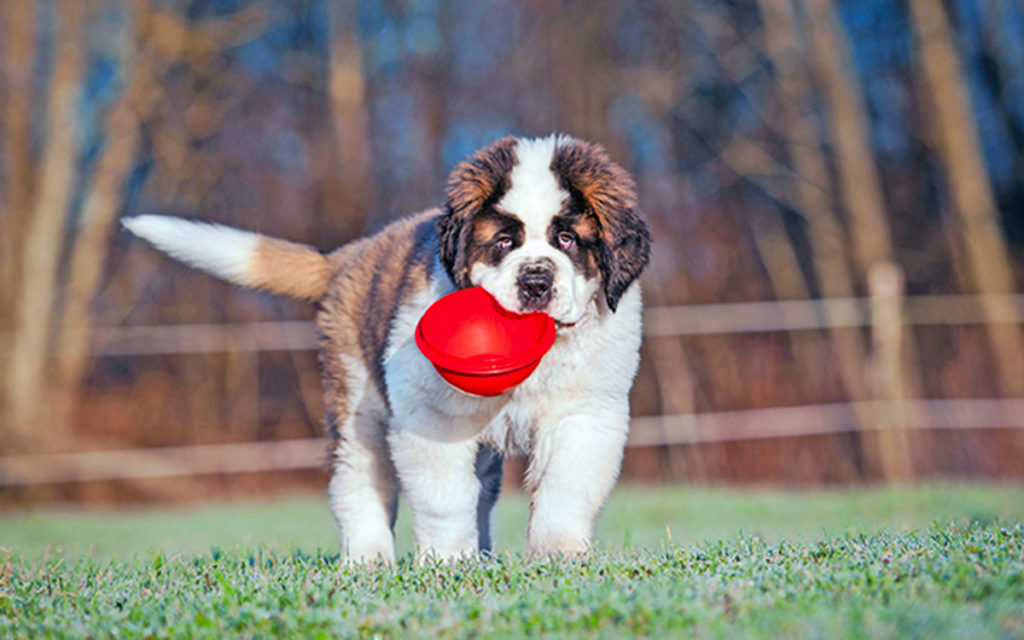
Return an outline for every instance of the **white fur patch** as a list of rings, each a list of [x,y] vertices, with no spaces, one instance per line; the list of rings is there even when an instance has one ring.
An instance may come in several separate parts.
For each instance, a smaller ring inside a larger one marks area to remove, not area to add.
[[[481,286],[494,296],[504,308],[514,311],[528,311],[520,307],[518,278],[521,266],[547,260],[555,266],[551,300],[549,306],[543,310],[564,325],[576,324],[593,306],[592,302],[600,284],[597,280],[588,280],[576,270],[571,261],[566,255],[551,245],[549,231],[552,220],[561,210],[570,194],[561,187],[551,166],[555,153],[570,138],[553,135],[545,138],[518,141],[515,148],[517,163],[509,175],[510,187],[498,204],[499,208],[521,220],[524,225],[524,243],[506,255],[499,265],[493,266],[480,262],[472,265],[469,280],[475,285]]]
[[[553,135],[545,138],[518,141],[516,148],[517,163],[509,176],[511,185],[507,192],[498,204],[500,208],[516,216],[523,221],[525,227],[526,241],[535,240],[547,241],[547,230],[551,220],[559,211],[568,193],[559,185],[551,168],[551,164],[554,154],[565,137]]]
[[[242,285],[252,285],[252,278],[249,269],[260,235],[255,233],[215,224],[190,221],[175,217],[152,215],[142,215],[122,219],[122,225],[135,235],[148,241],[174,258],[217,277]]]

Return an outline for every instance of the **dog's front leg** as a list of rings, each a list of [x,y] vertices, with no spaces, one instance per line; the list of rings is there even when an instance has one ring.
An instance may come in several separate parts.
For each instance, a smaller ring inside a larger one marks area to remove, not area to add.
[[[398,429],[392,432],[389,439],[393,458],[404,494],[412,513],[414,539],[419,560],[430,557],[447,560],[476,554],[478,545],[477,516],[480,487],[476,472],[476,462],[479,446],[475,439],[448,441],[436,440],[410,429]]]
[[[582,554],[590,547],[594,524],[618,475],[628,428],[628,417],[622,410],[602,415],[576,415],[538,426],[526,479],[527,488],[531,493],[531,509],[527,535],[528,547],[531,554],[560,553],[570,555]]]

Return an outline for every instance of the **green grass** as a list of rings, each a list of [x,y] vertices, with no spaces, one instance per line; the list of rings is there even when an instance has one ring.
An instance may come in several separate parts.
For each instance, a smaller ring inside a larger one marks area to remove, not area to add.
[[[768,540],[815,540],[844,531],[905,530],[957,519],[982,521],[1024,519],[1024,485],[937,484],[920,486],[791,491],[759,489],[621,486],[614,491],[598,525],[596,538],[605,550],[658,547],[663,541],[690,544],[733,537],[742,532]],[[168,555],[209,551],[211,547],[260,546],[279,553],[336,549],[336,527],[328,510],[326,495],[301,495],[266,500],[155,509],[107,510],[52,509],[0,515],[0,545],[36,557],[48,552],[87,553],[100,560],[158,551]],[[522,552],[525,548],[526,498],[518,492],[507,492],[500,500],[494,516],[498,551]],[[403,507],[398,517],[397,542],[399,554],[412,551],[410,514]]]
[[[601,547],[584,560],[533,561],[520,556],[526,505],[521,496],[508,495],[497,517],[501,551],[495,559],[418,567],[405,554],[395,568],[357,569],[337,563],[333,527],[323,499],[297,498],[260,503],[145,512],[42,512],[4,516],[0,525],[0,637],[224,637],[513,637],[536,635],[555,637],[950,637],[989,638],[1024,637],[1024,489],[1010,486],[934,485],[924,487],[792,492],[762,490],[623,488],[614,494],[599,528]],[[401,517],[400,549],[408,550],[407,518]]]

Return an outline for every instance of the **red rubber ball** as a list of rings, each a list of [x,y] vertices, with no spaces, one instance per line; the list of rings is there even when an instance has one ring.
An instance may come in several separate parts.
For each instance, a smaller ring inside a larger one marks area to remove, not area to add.
[[[428,308],[418,323],[415,336],[417,346],[444,379],[459,390],[476,396],[496,396],[516,386],[531,374],[554,342],[556,329],[551,317],[543,313],[517,314],[502,308],[493,297],[479,286],[456,291],[441,298]]]

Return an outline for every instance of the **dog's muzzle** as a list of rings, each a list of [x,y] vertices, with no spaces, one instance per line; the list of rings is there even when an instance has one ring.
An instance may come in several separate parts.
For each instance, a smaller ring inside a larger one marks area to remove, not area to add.
[[[517,281],[519,302],[524,311],[533,311],[542,310],[547,307],[551,300],[553,291],[554,273],[553,266],[547,261],[527,264],[522,266]]]

